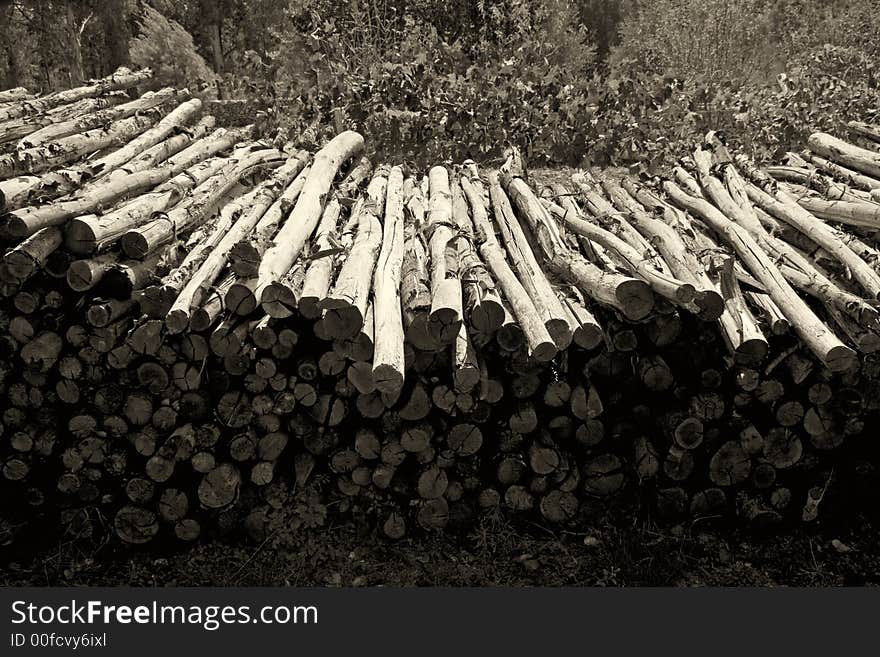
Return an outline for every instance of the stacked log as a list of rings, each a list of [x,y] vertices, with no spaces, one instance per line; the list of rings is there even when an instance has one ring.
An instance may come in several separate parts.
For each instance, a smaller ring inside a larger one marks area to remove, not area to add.
[[[139,111],[151,123],[124,144],[100,143],[100,167],[90,151],[69,149],[30,182],[0,181],[11,204],[3,218],[8,247],[0,259],[0,391],[7,403],[0,419],[0,489],[20,517],[97,506],[129,545],[167,539],[186,541],[242,527],[256,539],[281,526],[315,526],[330,512],[368,519],[392,540],[413,531],[464,530],[482,513],[501,508],[550,523],[573,524],[625,491],[640,493],[663,519],[739,516],[755,526],[816,517],[848,447],[855,455],[877,412],[879,253],[867,220],[875,201],[806,155],[766,170],[730,153],[713,133],[666,179],[638,180],[584,170],[562,186],[531,178],[514,150],[499,171],[482,170],[473,161],[418,170],[366,160],[362,135],[345,131],[314,153],[257,141],[251,130],[214,129],[196,101]],[[110,111],[86,105],[52,116],[50,102],[9,119],[27,149],[83,142],[96,124],[93,112],[125,122],[128,103],[108,104]],[[815,157],[871,175],[870,157],[817,139]],[[64,194],[14,192],[23,185],[34,191],[52,180],[68,180]],[[108,88],[60,99],[72,105],[114,93]],[[19,118],[54,117],[31,122],[32,142]]]

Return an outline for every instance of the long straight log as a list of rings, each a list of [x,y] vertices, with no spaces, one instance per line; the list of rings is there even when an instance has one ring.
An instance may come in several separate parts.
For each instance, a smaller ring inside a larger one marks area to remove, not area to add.
[[[458,175],[451,183],[453,220],[458,229],[457,244],[463,290],[464,313],[473,332],[484,341],[489,340],[502,325],[504,318],[504,311],[493,281],[473,244],[473,226]]]
[[[403,202],[403,173],[399,167],[393,167],[388,177],[386,195],[382,243],[376,267],[373,285],[374,295],[374,347],[372,377],[377,390],[382,393],[396,396],[401,392],[404,381],[404,333],[401,306],[400,286],[404,251]]]
[[[404,255],[401,278],[401,299],[403,310],[403,318],[406,341],[418,349],[426,351],[437,351],[441,347],[428,330],[428,321],[431,304],[430,277],[428,270],[428,257],[424,234],[424,226],[426,205],[423,191],[414,178],[408,177],[404,184],[405,217],[404,224]]]
[[[252,278],[257,276],[262,257],[271,245],[271,241],[275,235],[301,193],[310,172],[310,166],[306,165],[286,188],[281,195],[266,212],[255,227],[252,235],[235,246],[231,252],[232,268],[240,278]]]
[[[495,194],[502,212],[496,214],[496,222],[503,237],[507,251],[524,287],[528,290],[533,303],[558,349],[565,349],[571,344],[573,327],[569,325],[569,317],[531,247],[530,241],[514,213],[507,196],[516,204],[532,232],[536,232],[537,227],[549,232],[558,229],[538,199],[520,176],[521,170],[516,152],[501,170],[498,179],[507,195]],[[557,234],[557,243],[562,241]]]
[[[747,231],[729,219],[726,213],[738,214],[738,208],[732,200],[725,199],[719,194],[725,207],[724,213],[704,199],[692,196],[670,181],[665,181],[663,187],[673,201],[681,207],[698,215],[734,249],[737,255],[766,289],[771,298],[785,315],[798,335],[808,347],[830,370],[839,372],[851,370],[858,362],[854,351],[842,343],[825,324],[818,319],[812,311],[790,286],[771,260]],[[716,185],[723,190],[720,181]]]
[[[840,165],[809,151],[805,151],[799,154],[804,160],[814,166],[819,170],[855,188],[869,192],[872,196],[880,190],[880,179],[865,175],[859,172]]]
[[[109,191],[121,188],[123,197],[128,194],[127,184],[133,180],[146,179],[144,186],[149,188],[155,180],[163,183],[152,191],[132,199],[115,210],[102,215],[84,214],[71,221],[66,229],[66,247],[74,253],[87,254],[106,249],[131,229],[146,223],[157,213],[164,212],[178,203],[194,188],[204,183],[222,170],[229,163],[229,158],[215,157],[196,164],[170,179],[171,168],[140,172],[108,186],[107,193],[115,196],[119,192]]]
[[[200,139],[214,129],[215,118],[210,116],[202,119],[193,127],[173,136],[146,150],[120,167],[97,179],[89,178],[93,169],[102,169],[98,162],[87,161],[69,168],[52,171],[39,176],[21,177],[22,182],[5,200],[7,210],[13,210],[27,206],[44,205],[49,201],[65,197],[55,202],[59,204],[68,201],[79,201],[94,194],[101,194],[107,185],[130,174],[155,168],[166,160],[191,144],[193,140]]]
[[[452,216],[452,203],[448,172],[442,165],[430,168],[428,179],[429,183],[429,205],[427,217],[427,228],[429,236],[431,293],[432,300],[427,328],[432,337],[441,345],[452,344],[458,336],[463,318],[463,303],[461,282],[458,275],[458,255],[453,239],[455,228]]]
[[[315,155],[311,169],[289,218],[280,229],[273,240],[273,244],[265,253],[261,262],[254,291],[256,297],[261,304],[263,296],[268,288],[279,281],[290,271],[320,220],[326,198],[333,180],[343,163],[360,154],[364,145],[363,137],[356,132],[346,131],[336,136]]]
[[[296,176],[305,166],[309,157],[307,152],[301,151],[290,158],[252,192],[239,200],[236,210],[240,214],[210,254],[195,272],[190,280],[181,291],[171,308],[166,318],[166,326],[171,333],[179,333],[187,328],[191,310],[202,303],[205,294],[227,264],[231,249],[251,231],[279,194]]]
[[[338,199],[332,197],[326,204],[315,234],[315,252],[311,254],[303,285],[302,293],[299,299],[298,310],[303,317],[310,320],[319,319],[322,313],[320,304],[329,292],[333,270],[334,257],[339,251],[339,247],[334,245],[336,232],[342,207]]]
[[[53,93],[46,96],[15,103],[0,110],[0,123],[23,116],[44,112],[57,106],[101,95],[108,92],[130,88],[148,80],[152,77],[153,73],[149,68],[133,72],[127,69],[120,69],[115,73],[108,77],[93,81],[86,85]]]
[[[166,214],[140,227],[130,230],[121,237],[121,245],[126,254],[133,258],[143,258],[160,246],[168,243],[178,234],[185,234],[200,224],[215,211],[220,201],[243,179],[265,170],[277,167],[284,159],[279,151],[256,144],[238,157],[234,157],[219,173],[194,189],[191,194]]]
[[[478,175],[475,164],[464,168],[462,179],[462,187],[470,205],[475,231],[475,239],[484,260],[498,282],[522,330],[527,342],[530,357],[539,362],[545,362],[553,359],[558,351],[555,343],[526,289],[519,280],[507,261],[503,250],[496,236],[489,217],[483,184]],[[504,193],[496,177],[490,187],[490,194]],[[496,214],[501,213],[500,202],[493,202],[493,209]]]
[[[323,321],[327,335],[335,339],[344,339],[354,336],[363,326],[376,262],[382,241],[382,226],[379,217],[384,214],[389,173],[389,168],[384,165],[376,168],[363,203],[359,207],[357,215],[357,232],[350,251],[342,266],[332,289],[325,299],[319,304],[319,308],[325,311]]]
[[[797,204],[818,218],[859,228],[865,228],[875,231],[880,230],[880,203],[856,202],[824,199],[817,196],[804,195],[797,198]]]
[[[70,163],[89,154],[123,144],[154,125],[161,116],[161,111],[156,107],[131,117],[114,122],[106,126],[63,138],[48,145],[20,150],[0,157],[0,176],[7,177],[19,175],[40,173],[49,169]]]
[[[163,105],[180,96],[181,92],[169,87],[156,91],[150,91],[135,100],[64,121],[59,121],[46,126],[29,134],[18,141],[17,149],[25,149],[41,146],[64,137],[84,132],[112,122],[129,117],[139,112]]]
[[[58,106],[40,114],[29,115],[0,123],[0,144],[16,141],[35,131],[58,122],[65,121],[103,110],[131,99],[125,92],[117,91],[98,98],[87,98],[64,105]]]

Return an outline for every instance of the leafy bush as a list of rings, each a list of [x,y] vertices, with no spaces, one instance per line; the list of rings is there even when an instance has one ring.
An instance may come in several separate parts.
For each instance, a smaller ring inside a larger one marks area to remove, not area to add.
[[[594,52],[586,42],[586,32],[577,25],[571,4],[563,1],[517,0],[473,3],[478,26],[465,37],[453,38],[457,25],[438,21],[439,26],[425,17],[441,10],[441,3],[426,0],[410,3],[411,13],[386,17],[372,15],[376,5],[352,3],[368,13],[358,14],[321,0],[304,0],[291,15],[294,28],[281,35],[276,55],[282,96],[296,99],[286,109],[292,133],[304,130],[318,123],[337,129],[345,124],[364,130],[382,155],[420,160],[473,157],[488,158],[500,156],[505,145],[515,142],[536,160],[578,159],[585,143],[581,126],[589,121],[593,109],[588,101]]]

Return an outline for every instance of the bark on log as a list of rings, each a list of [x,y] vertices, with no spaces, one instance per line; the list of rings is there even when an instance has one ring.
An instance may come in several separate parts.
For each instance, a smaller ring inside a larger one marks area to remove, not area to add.
[[[162,216],[138,228],[131,229],[121,237],[121,247],[130,258],[143,258],[160,246],[169,242],[178,234],[186,234],[206,220],[216,209],[221,200],[242,180],[263,171],[277,167],[283,162],[283,156],[275,149],[264,148],[258,144],[230,160],[218,174],[193,189],[192,194]]]
[[[344,162],[358,155],[363,149],[363,137],[356,132],[346,131],[335,137],[316,154],[308,176],[290,216],[274,238],[273,245],[264,254],[259,270],[254,294],[260,302],[268,288],[279,281],[290,271],[320,220],[326,198],[335,175]]]
[[[147,81],[154,75],[150,69],[144,69],[133,72],[128,69],[121,68],[116,72],[108,77],[92,81],[90,84],[49,94],[45,96],[14,103],[0,109],[0,123],[24,116],[41,113],[63,104],[69,104],[87,98],[99,96],[108,92],[130,88]]]
[[[270,178],[259,185],[250,193],[238,200],[238,206],[233,211],[233,219],[230,227],[183,288],[171,308],[166,318],[166,326],[171,334],[182,332],[188,326],[191,311],[201,304],[207,291],[216,280],[227,263],[232,248],[254,229],[260,219],[274,201],[276,196],[293,180],[306,164],[309,156],[304,150],[287,159],[282,166],[275,170]]]
[[[373,285],[373,315],[375,342],[372,370],[372,375],[377,391],[391,395],[400,395],[404,381],[404,334],[401,307],[400,289],[404,250],[404,230],[403,173],[399,167],[392,167],[387,183],[382,243],[376,267]]]
[[[429,206],[427,216],[427,226],[430,255],[431,307],[427,327],[429,333],[435,341],[441,345],[452,344],[458,335],[463,318],[462,290],[458,272],[458,257],[457,250],[452,240],[455,228],[453,221],[448,171],[443,166],[434,166],[429,172]]]
[[[730,245],[750,271],[767,290],[771,298],[783,312],[805,344],[833,371],[848,371],[857,364],[855,353],[840,341],[793,290],[772,261],[744,228],[728,219],[727,213],[737,216],[739,209],[723,188],[719,180],[716,186],[719,192],[718,197],[724,206],[724,213],[703,199],[691,196],[671,181],[666,181],[663,186],[673,201],[681,207],[698,215]]]
[[[875,178],[880,178],[880,153],[853,145],[826,133],[818,132],[810,135],[807,142],[810,149],[821,156]]]

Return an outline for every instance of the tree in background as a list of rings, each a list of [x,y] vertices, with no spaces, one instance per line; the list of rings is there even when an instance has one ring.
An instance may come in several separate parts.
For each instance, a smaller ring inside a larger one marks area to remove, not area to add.
[[[129,0],[105,0],[99,4],[100,18],[104,43],[104,74],[110,74],[119,67],[130,63],[129,44],[132,34],[130,19],[132,4]]]

